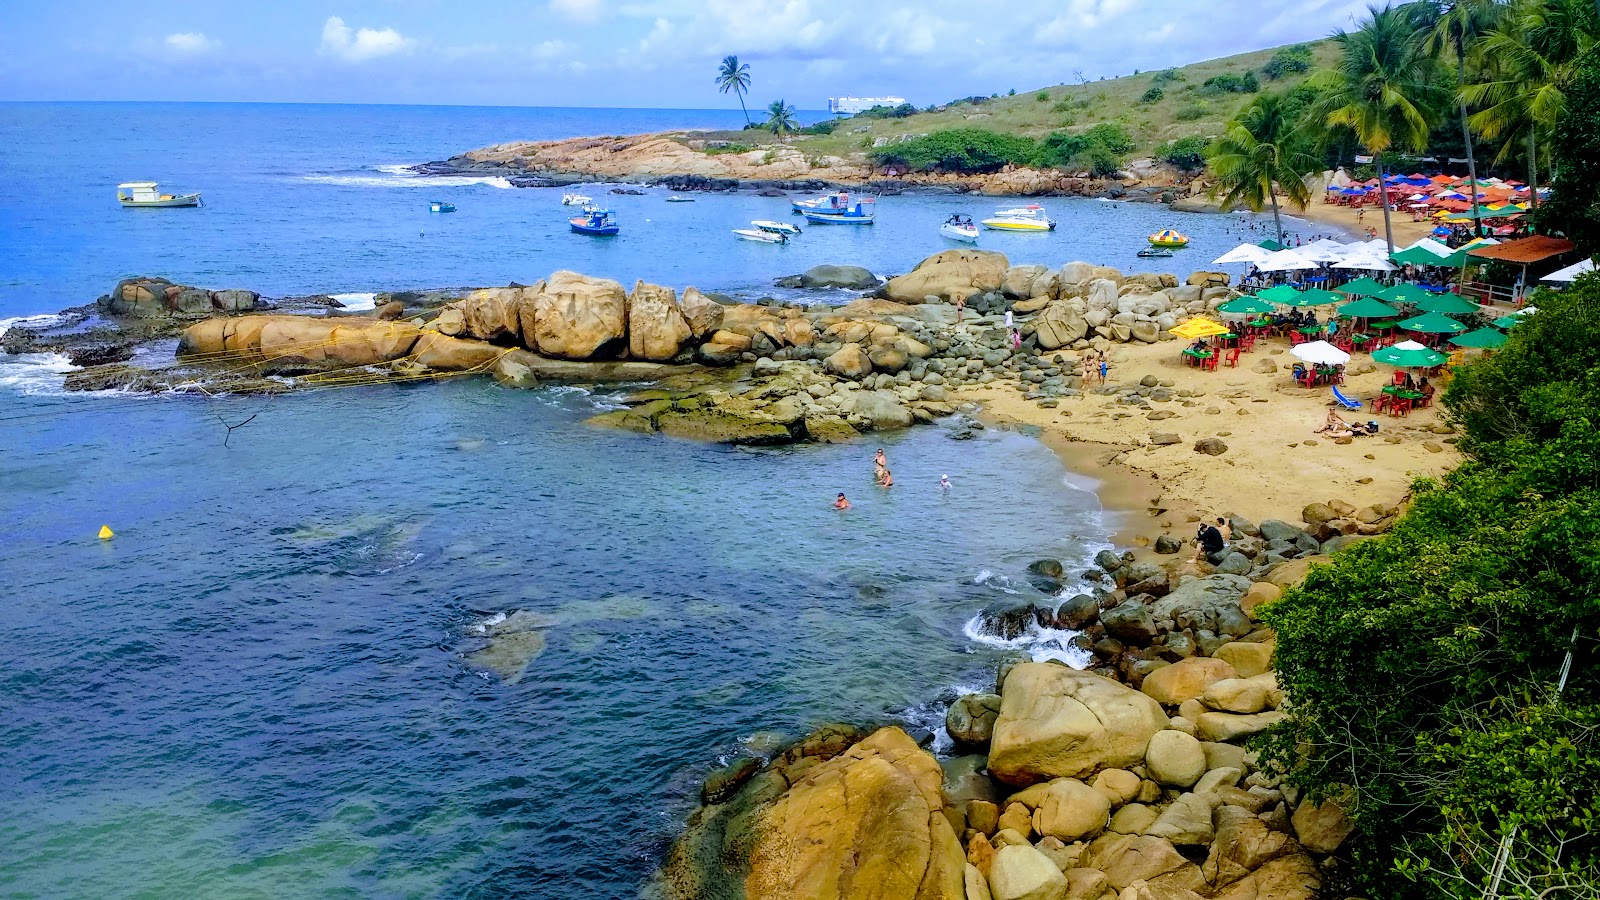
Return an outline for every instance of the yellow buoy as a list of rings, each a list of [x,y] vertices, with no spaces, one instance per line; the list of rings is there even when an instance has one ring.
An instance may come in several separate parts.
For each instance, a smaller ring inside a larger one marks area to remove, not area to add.
[[[108,540],[114,537],[114,533],[108,525],[102,525],[98,533],[99,540]]]

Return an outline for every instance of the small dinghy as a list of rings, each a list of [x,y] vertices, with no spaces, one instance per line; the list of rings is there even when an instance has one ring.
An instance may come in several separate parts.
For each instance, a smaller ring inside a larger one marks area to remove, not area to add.
[[[969,243],[975,243],[979,235],[979,229],[973,222],[970,216],[954,214],[939,229],[940,234],[949,239]]]
[[[733,233],[743,240],[775,244],[784,244],[788,242],[788,234],[758,229],[734,229]]]
[[[750,223],[759,230],[788,235],[798,235],[802,233],[802,229],[797,225],[767,220],[754,220]]]
[[[568,192],[563,194],[562,199],[562,205],[569,206],[587,206],[593,203],[593,198],[573,192]]]
[[[666,202],[675,203],[680,203],[695,202],[696,198],[677,195],[671,195],[666,198]]]
[[[457,207],[449,202],[434,200],[429,203],[430,212],[435,213],[451,213],[456,211]]]
[[[1141,258],[1170,258],[1174,256],[1173,251],[1169,249],[1152,247],[1138,251],[1136,255]]]

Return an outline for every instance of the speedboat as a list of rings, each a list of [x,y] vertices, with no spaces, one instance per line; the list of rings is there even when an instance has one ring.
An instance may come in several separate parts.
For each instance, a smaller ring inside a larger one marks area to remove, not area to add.
[[[1148,240],[1153,248],[1176,249],[1185,247],[1190,242],[1190,238],[1169,227],[1149,236]]]
[[[619,233],[620,228],[611,212],[607,210],[595,208],[586,208],[585,213],[568,221],[573,232],[594,236],[613,236]]]
[[[1163,248],[1153,247],[1138,251],[1135,255],[1141,258],[1170,258],[1174,256],[1172,250]]]
[[[666,198],[666,202],[677,203],[695,202],[696,198],[683,196],[674,194]]]
[[[832,209],[802,210],[802,214],[808,222],[819,224],[844,224],[869,225],[874,223],[875,213],[867,209],[863,202],[857,202],[854,206],[836,210]]]
[[[767,220],[754,220],[750,223],[759,230],[792,236],[802,234],[801,228],[796,225]]]
[[[970,243],[975,243],[979,235],[979,230],[970,217],[963,215],[957,214],[951,216],[939,229],[940,235],[953,240]]]
[[[434,200],[429,203],[430,212],[437,213],[448,213],[455,212],[457,207],[453,204],[443,201]]]
[[[754,229],[734,229],[733,233],[743,240],[776,244],[784,244],[788,242],[789,237],[787,233],[765,230],[758,228]]]
[[[594,201],[590,197],[573,192],[565,192],[562,197],[562,205],[569,206],[578,206],[583,207],[591,205]]]
[[[1035,232],[1054,230],[1056,223],[1049,219],[1040,205],[1032,204],[1025,207],[999,210],[989,218],[982,220],[982,226],[995,230]]]
[[[117,197],[120,205],[126,208],[148,208],[197,207],[201,205],[201,195],[197,193],[178,195],[160,193],[157,181],[124,183],[117,186]]]

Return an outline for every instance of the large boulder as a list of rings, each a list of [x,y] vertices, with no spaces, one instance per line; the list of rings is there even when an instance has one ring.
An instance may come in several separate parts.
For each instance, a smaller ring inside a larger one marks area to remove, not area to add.
[[[287,315],[271,315],[206,319],[189,327],[181,335],[178,350],[180,356],[203,355],[213,359],[228,354],[255,365],[263,373],[293,373],[377,365],[409,355],[421,334],[418,327],[410,323],[343,318],[327,319]]]
[[[423,332],[413,347],[412,358],[423,366],[437,371],[468,372],[472,371],[487,372],[492,370],[496,361],[507,351],[503,348],[480,341],[463,339],[430,332]]]
[[[1107,833],[1093,841],[1080,860],[1081,865],[1101,870],[1114,889],[1123,890],[1137,882],[1170,882],[1183,880],[1188,869],[1193,868],[1194,879],[1200,878],[1198,869],[1174,848],[1171,842],[1155,836],[1136,836]]]
[[[1237,881],[1270,861],[1295,852],[1296,844],[1289,835],[1272,829],[1258,816],[1241,807],[1224,805],[1218,808],[1214,816],[1215,833],[1214,840],[1202,869],[1208,882],[1220,888]]]
[[[1309,850],[1324,854],[1333,853],[1353,831],[1354,824],[1338,800],[1330,799],[1319,805],[1303,801],[1297,808],[1292,817],[1292,823],[1300,843]]]
[[[627,324],[629,354],[632,358],[656,361],[667,361],[676,357],[685,341],[692,337],[693,332],[679,306],[675,292],[670,288],[638,281],[628,299]]]
[[[552,274],[542,290],[533,295],[534,323],[531,335],[524,320],[524,344],[543,355],[562,359],[585,360],[600,357],[613,357],[625,346],[628,296],[620,283],[607,279],[593,278],[565,270]]]
[[[244,312],[252,310],[261,304],[259,294],[253,291],[238,289],[225,289],[211,292],[212,303],[215,309],[222,312]]]
[[[704,294],[693,286],[685,288],[679,302],[680,311],[691,329],[692,336],[697,340],[703,340],[721,327],[724,307]]]
[[[1204,748],[1196,738],[1181,731],[1169,729],[1156,733],[1149,742],[1146,757],[1146,766],[1151,779],[1164,786],[1179,788],[1192,787],[1206,773],[1207,763]]]
[[[1000,291],[1013,300],[1026,300],[1034,297],[1033,286],[1036,279],[1047,271],[1046,267],[1039,265],[1011,266],[1003,275]]]
[[[1015,666],[1005,678],[1000,715],[995,723],[988,764],[993,777],[1012,785],[1025,785],[1061,777],[1085,777],[1107,768],[1129,768],[1142,762],[1150,738],[1169,723],[1158,702],[1107,677],[1046,663],[1025,663]]]
[[[990,865],[989,888],[993,900],[1065,900],[1068,881],[1059,867],[1048,857],[1029,844],[1003,846],[996,854]],[[871,896],[884,898],[899,896],[885,892]],[[907,898],[914,896],[906,893]]]
[[[837,288],[856,290],[869,290],[878,286],[879,280],[871,271],[858,266],[840,265],[818,265],[809,269],[800,276],[801,285],[806,288],[816,289]]]
[[[904,303],[921,304],[931,295],[945,300],[966,299],[976,294],[999,290],[1010,264],[1003,253],[976,250],[947,250],[926,258],[909,273],[890,279],[884,292],[889,299]]]
[[[840,377],[859,380],[872,372],[872,363],[868,353],[861,345],[849,342],[824,360],[824,367],[827,372]]]
[[[1225,890],[1213,895],[1216,900],[1313,900],[1318,894],[1321,880],[1316,863],[1306,853],[1293,853],[1265,863],[1256,871],[1234,883]]]
[[[1054,837],[1068,843],[1097,835],[1106,827],[1112,803],[1106,794],[1076,779],[1064,778],[1049,782],[1044,793],[1033,814],[1033,830],[1041,835]]]
[[[1064,303],[1059,302],[1050,305],[1035,324],[1035,332],[1040,348],[1047,350],[1054,350],[1071,345],[1087,335],[1088,325],[1081,313]]]
[[[508,287],[476,290],[449,306],[460,311],[462,324],[457,336],[476,340],[507,344],[520,343],[525,330],[531,331],[533,308],[528,299],[537,294],[538,289]],[[538,349],[533,345],[525,345],[532,349]],[[442,326],[439,330],[449,333]]]
[[[845,749],[849,735],[819,741],[814,738],[784,753],[766,770],[754,776],[727,801],[698,808],[669,853],[659,878],[666,900],[858,900],[900,896],[922,900],[965,900],[965,855],[945,813],[939,764],[899,728],[885,728]]]
[[[902,404],[894,392],[886,390],[858,391],[853,396],[853,413],[867,421],[872,429],[883,430],[908,427],[914,423],[915,419],[911,410]]]
[[[1217,659],[1196,656],[1181,660],[1174,664],[1160,668],[1146,676],[1141,685],[1142,691],[1163,705],[1176,706],[1187,700],[1200,698],[1215,682],[1238,677],[1238,673],[1227,662]]]
[[[970,745],[985,745],[989,743],[1001,704],[1001,698],[994,694],[966,694],[957,699],[947,712],[945,720],[947,733],[958,743]]]

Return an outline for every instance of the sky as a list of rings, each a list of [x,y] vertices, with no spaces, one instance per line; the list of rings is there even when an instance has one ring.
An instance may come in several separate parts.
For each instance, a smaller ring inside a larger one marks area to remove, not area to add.
[[[758,108],[779,97],[802,109],[822,109],[830,96],[901,96],[919,105],[1071,82],[1079,71],[1091,79],[1171,66],[1325,36],[1363,13],[1364,0],[1295,0],[1291,2],[1133,0],[629,0],[234,0],[8,0],[0,5],[0,32],[9,38],[0,59],[0,100],[135,100],[457,104],[464,105],[708,108],[732,104],[711,83],[720,58],[734,53],[751,66],[750,104]]]

